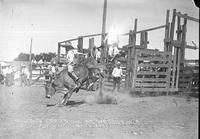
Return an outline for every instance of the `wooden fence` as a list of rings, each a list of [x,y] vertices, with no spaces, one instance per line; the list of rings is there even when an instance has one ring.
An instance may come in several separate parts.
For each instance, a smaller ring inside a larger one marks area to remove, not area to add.
[[[177,91],[180,87],[179,83],[179,79],[180,73],[184,68],[185,53],[185,49],[192,49],[196,50],[197,48],[196,46],[192,46],[188,45],[186,41],[187,23],[188,20],[193,21],[199,23],[199,19],[177,12],[175,8],[172,14],[171,23],[170,20],[170,12],[171,11],[167,10],[166,15],[166,19],[165,24],[155,27],[142,30],[137,30],[137,19],[135,19],[134,28],[127,33],[119,34],[119,36],[124,36],[128,35],[129,37],[128,45],[124,46],[126,50],[126,68],[125,66],[126,71],[125,84],[125,88],[132,91],[134,90],[138,91],[139,90],[143,92],[146,91]],[[90,35],[80,36],[76,38],[63,41],[58,43],[58,58],[60,61],[60,50],[63,46],[66,51],[72,47],[71,44],[72,41],[77,41],[78,43],[77,47],[80,52],[84,52],[83,45],[83,39],[89,37],[89,51],[91,51],[94,46],[94,38],[90,38],[90,37],[95,37],[103,35],[101,34],[94,34]],[[148,37],[148,32],[153,31],[159,29],[165,29],[164,40],[164,52],[159,51],[155,50],[149,50],[147,45],[149,44]],[[140,33],[140,43],[138,46],[136,43],[136,38],[138,33]],[[105,48],[106,52],[102,53],[101,59],[107,59],[107,51]],[[138,55],[144,54],[148,56],[146,58]],[[144,69],[147,71],[138,71],[138,69]],[[103,48],[107,46],[106,45],[101,47]],[[108,64],[105,61],[104,64]],[[183,19],[183,22],[180,20]],[[158,70],[161,69],[161,71]]]
[[[184,92],[192,92],[199,89],[199,60],[185,60],[185,64],[183,68],[180,70],[179,83],[179,87],[178,85],[179,91]]]
[[[149,49],[143,50],[141,50],[137,49],[136,52],[134,64],[134,72],[132,84],[132,87],[134,91],[146,92],[149,91],[163,91],[167,92],[170,91],[170,82],[171,62],[171,55],[170,53],[155,51],[154,49],[153,51]]]

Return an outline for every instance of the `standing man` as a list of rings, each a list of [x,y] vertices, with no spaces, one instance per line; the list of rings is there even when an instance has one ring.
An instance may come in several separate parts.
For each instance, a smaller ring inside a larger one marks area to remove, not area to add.
[[[5,85],[7,86],[11,86],[11,71],[12,73],[11,69],[11,65],[9,65],[5,68],[5,72],[4,73],[6,78],[5,81]]]
[[[11,85],[14,85],[14,80],[15,72],[16,70],[14,66],[11,66]]]
[[[95,55],[96,53],[96,58],[95,56],[97,63],[100,63],[101,56],[101,52],[100,48],[96,48]]]
[[[113,70],[112,72],[113,80],[113,93],[115,90],[117,85],[117,91],[119,91],[120,87],[120,83],[122,75],[123,75],[122,70],[120,67],[121,64],[118,60],[117,65]]]
[[[30,74],[28,70],[25,65],[22,65],[21,67],[21,71],[20,75],[21,79],[21,85],[20,85],[21,87],[24,83],[25,86],[29,85],[29,78]]]

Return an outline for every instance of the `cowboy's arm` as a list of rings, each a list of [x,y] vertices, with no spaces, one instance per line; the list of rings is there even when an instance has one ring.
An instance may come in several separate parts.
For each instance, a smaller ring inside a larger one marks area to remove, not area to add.
[[[115,76],[116,68],[114,68],[112,72],[112,76],[116,77]]]

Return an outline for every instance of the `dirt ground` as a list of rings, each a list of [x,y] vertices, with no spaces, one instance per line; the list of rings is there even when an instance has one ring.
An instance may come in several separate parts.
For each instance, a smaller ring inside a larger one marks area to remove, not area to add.
[[[126,94],[120,94],[121,98],[118,104],[105,104],[87,103],[83,100],[89,96],[93,96],[95,92],[89,92],[81,91],[77,94],[73,94],[69,105],[61,107],[54,106],[57,99],[61,99],[59,95],[53,99],[49,100],[45,98],[45,94],[44,87],[40,86],[24,87],[13,86],[9,87],[0,86],[0,138],[4,139],[7,138],[17,138],[24,139],[31,138],[35,139],[40,138],[54,139],[61,138],[75,139],[79,138],[94,139],[197,139],[198,135],[198,115],[199,103],[198,99],[192,98],[189,102],[185,97],[171,96],[145,97],[130,97]]]

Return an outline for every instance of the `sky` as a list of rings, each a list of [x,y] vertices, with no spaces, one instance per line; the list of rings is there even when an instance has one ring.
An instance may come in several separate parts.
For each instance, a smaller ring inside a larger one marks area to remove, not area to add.
[[[3,60],[10,61],[17,57],[20,52],[29,53],[30,41],[33,37],[32,52],[36,54],[43,52],[57,52],[57,46],[58,42],[84,35],[99,33],[101,33],[102,27],[103,4],[103,0],[0,0],[0,61]],[[193,4],[192,0],[107,0],[107,10],[106,33],[114,26],[119,30],[119,33],[126,33],[133,29],[134,25],[134,19],[138,18],[138,30],[146,29],[152,27],[160,26],[165,24],[166,10],[170,9],[170,20],[171,22],[172,10],[176,9],[182,13],[186,13],[190,16],[198,18],[199,16],[199,9]],[[149,32],[149,48],[163,50],[164,29]],[[199,47],[199,24],[188,20],[187,37],[187,43],[192,45],[193,40]],[[199,55],[199,50],[190,50],[186,49],[186,59],[198,59]],[[124,37],[120,37],[119,40],[120,46],[128,44],[128,36]],[[88,38],[84,40],[84,48],[88,48]],[[99,46],[100,38],[96,37],[95,46]],[[75,46],[78,44],[74,43],[72,44]],[[138,38],[136,42],[140,42]]]

